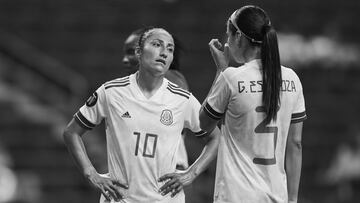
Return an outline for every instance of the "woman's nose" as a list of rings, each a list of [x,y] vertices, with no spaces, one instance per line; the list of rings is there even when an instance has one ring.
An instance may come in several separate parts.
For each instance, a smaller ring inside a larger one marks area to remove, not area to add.
[[[124,56],[122,60],[122,62],[124,65],[128,65],[130,62],[128,58],[129,57]]]
[[[160,56],[166,59],[167,57],[167,53],[166,55],[165,51],[162,51],[160,54]]]

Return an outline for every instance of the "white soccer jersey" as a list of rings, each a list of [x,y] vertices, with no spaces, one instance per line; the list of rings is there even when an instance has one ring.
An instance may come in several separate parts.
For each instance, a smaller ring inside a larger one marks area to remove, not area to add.
[[[253,60],[238,68],[228,68],[220,75],[209,96],[205,105],[205,110],[209,116],[215,119],[220,119],[225,113],[224,122],[221,129],[222,133],[218,154],[214,200],[217,203],[275,203],[273,202],[283,203],[288,201],[287,190],[287,183],[284,165],[286,142],[290,123],[301,122],[306,119],[305,106],[301,83],[295,72],[288,68],[284,67],[281,68],[282,74],[281,103],[276,122],[272,121],[269,125],[264,125],[265,114],[262,105],[262,87],[261,60]]]
[[[164,183],[158,182],[159,177],[165,174],[175,172],[177,160],[177,152],[179,145],[182,140],[181,135],[183,128],[188,128],[198,136],[204,135],[199,126],[199,111],[201,106],[197,99],[190,93],[182,89],[165,79],[161,86],[151,98],[147,99],[143,94],[139,88],[136,81],[136,74],[110,81],[102,85],[86,103],[74,116],[76,121],[82,126],[87,129],[91,129],[105,119],[107,140],[108,158],[108,166],[110,176],[129,186],[128,190],[123,190],[125,197],[121,202],[132,203],[141,203],[145,202],[160,203],[182,203],[185,201],[183,191],[171,199],[170,194],[162,196],[158,191]],[[100,201],[103,202],[103,196]]]

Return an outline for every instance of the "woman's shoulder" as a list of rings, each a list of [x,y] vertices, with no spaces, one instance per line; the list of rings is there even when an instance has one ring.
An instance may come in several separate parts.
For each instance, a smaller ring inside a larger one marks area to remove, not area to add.
[[[166,78],[167,79],[173,83],[174,83],[181,88],[186,90],[190,89],[188,87],[188,84],[186,80],[184,75],[180,72],[176,70],[168,70],[165,76]]]
[[[131,75],[129,75],[127,76],[121,77],[113,79],[110,80],[104,83],[104,84],[114,82],[124,81],[129,80],[129,79]]]
[[[292,68],[281,65],[283,66],[281,66],[283,78],[289,77],[292,78],[299,79],[299,78],[296,72]]]
[[[175,83],[166,78],[164,78],[164,82],[168,83],[167,84],[166,88],[169,92],[177,95],[182,96],[187,99],[189,99],[192,95],[190,91],[186,90]]]
[[[123,77],[110,80],[104,83],[103,84],[102,86],[106,89],[113,87],[122,87],[126,86],[130,84],[130,79],[131,75]]]

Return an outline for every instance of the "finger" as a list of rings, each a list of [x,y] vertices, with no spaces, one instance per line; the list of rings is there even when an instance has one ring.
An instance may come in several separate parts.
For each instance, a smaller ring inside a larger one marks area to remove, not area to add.
[[[221,48],[222,46],[220,42],[214,42],[211,44],[209,44],[210,51],[213,52],[221,51]]]
[[[174,190],[175,190],[180,187],[181,188],[182,188],[182,184],[178,181],[176,182],[175,183],[171,185],[171,189]]]
[[[170,186],[165,188],[161,191],[161,195],[165,196],[166,195],[170,192],[172,191],[172,187]]]
[[[223,46],[221,42],[217,39],[212,39],[209,43],[209,45],[211,49],[216,48],[216,49],[221,51],[222,50],[222,46]]]
[[[121,187],[127,189],[129,188],[127,184],[124,184],[117,180],[112,180],[112,182],[113,184]]]
[[[209,43],[210,46],[214,45],[215,42],[219,40],[217,39],[211,39]]]
[[[222,48],[222,44],[218,41],[220,40],[216,40],[215,42],[214,40],[214,46],[219,50],[223,49]]]
[[[169,187],[176,182],[176,179],[172,179],[168,181],[160,188],[160,192],[161,192],[167,188]]]
[[[106,194],[107,192],[110,199],[111,201],[112,198],[116,200],[118,199],[115,191],[109,186],[105,186],[105,188]]]
[[[171,174],[166,174],[162,176],[158,179],[158,182],[160,182],[164,181],[168,179],[172,179],[173,178],[175,174],[173,173],[169,173]]]
[[[109,187],[115,192],[116,196],[115,200],[118,201],[123,198],[123,196],[121,192],[119,190],[115,185],[110,185]]]
[[[100,188],[101,192],[107,201],[111,201],[111,199],[110,195],[108,191],[107,190],[106,192],[104,188]]]
[[[177,187],[180,183],[176,182],[178,181],[176,180],[172,179],[174,180],[169,181],[163,186],[162,187],[160,190],[162,195],[165,195],[172,191],[173,189]]]
[[[172,197],[176,196],[183,188],[184,187],[180,186],[174,189],[173,190],[171,196]]]

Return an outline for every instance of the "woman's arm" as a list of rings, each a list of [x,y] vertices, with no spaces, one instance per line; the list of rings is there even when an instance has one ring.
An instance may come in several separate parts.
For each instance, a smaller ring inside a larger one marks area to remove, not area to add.
[[[220,130],[216,127],[210,134],[206,135],[205,140],[206,138],[206,144],[202,151],[202,152],[195,162],[186,170],[183,172],[177,172],[164,175],[157,180],[160,182],[168,180],[160,189],[159,191],[163,196],[170,192],[172,197],[182,190],[184,186],[190,185],[198,175],[202,173],[210,164],[212,160],[216,157],[220,136]]]
[[[86,133],[87,130],[83,128],[73,119],[72,119],[64,131],[63,135],[64,141],[70,153],[75,160],[76,164],[80,169],[82,173],[86,178],[95,188],[99,189],[106,199],[110,201],[113,197],[116,201],[122,198],[122,196],[118,188],[119,187],[127,188],[127,186],[123,184],[116,180],[109,178],[111,177],[104,176],[98,173],[91,162],[86,152],[85,146],[81,136]]]
[[[302,146],[301,142],[302,138],[302,134],[303,122],[294,123],[290,124],[287,141],[286,148],[285,166],[287,179],[287,183],[289,203],[296,203],[298,198],[298,192],[300,180],[301,173],[302,157]]]
[[[86,150],[82,139],[81,136],[86,133],[87,130],[83,128],[79,125],[76,123],[74,119],[72,119],[64,131],[63,135],[64,141],[70,153],[74,159],[77,165],[80,169],[82,173],[85,177],[87,177],[94,171],[96,171],[89,158],[86,152]]]

